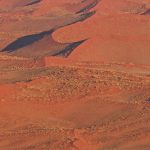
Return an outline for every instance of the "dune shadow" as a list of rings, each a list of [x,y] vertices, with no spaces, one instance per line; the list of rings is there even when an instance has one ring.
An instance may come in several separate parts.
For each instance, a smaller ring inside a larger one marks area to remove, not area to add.
[[[36,4],[42,1],[40,0],[35,0],[31,2],[24,6],[28,6]]]
[[[67,57],[72,53],[74,49],[81,45],[82,43],[86,41],[87,40],[82,40],[77,42],[71,43],[66,47],[62,50],[52,55],[53,56],[58,56]]]
[[[150,97],[145,100],[146,102],[150,102]]]
[[[42,39],[44,36],[52,34],[53,30],[48,30],[50,31],[45,31],[37,34],[29,35],[19,38],[13,42],[11,43],[3,49],[2,48],[1,52],[6,52],[10,53],[15,51],[19,49],[27,46],[34,43],[35,42],[36,42]]]
[[[147,10],[140,15],[149,15],[150,13],[150,9]]]
[[[100,1],[101,0],[95,0],[80,10],[76,12],[77,14],[80,13],[88,12],[97,5]],[[87,1],[85,0],[83,1],[81,2],[83,3]]]

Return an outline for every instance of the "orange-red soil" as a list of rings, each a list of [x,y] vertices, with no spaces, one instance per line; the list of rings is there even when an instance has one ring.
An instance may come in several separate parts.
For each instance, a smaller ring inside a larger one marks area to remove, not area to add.
[[[109,0],[40,0],[42,1],[34,0],[1,0],[0,3],[0,150],[150,150],[150,43],[150,14],[150,0],[144,0]]]

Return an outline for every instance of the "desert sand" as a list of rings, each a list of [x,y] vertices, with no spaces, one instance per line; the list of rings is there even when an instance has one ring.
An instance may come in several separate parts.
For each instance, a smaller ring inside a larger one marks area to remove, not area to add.
[[[0,150],[150,150],[150,0],[65,0],[0,0]]]

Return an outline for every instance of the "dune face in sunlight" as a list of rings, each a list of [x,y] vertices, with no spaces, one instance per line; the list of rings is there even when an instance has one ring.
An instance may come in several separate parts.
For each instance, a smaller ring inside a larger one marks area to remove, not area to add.
[[[78,41],[79,40],[89,38],[86,42],[78,47],[70,57],[76,59],[86,61],[98,61],[113,62],[128,63],[141,64],[145,64],[149,65],[150,63],[149,54],[150,56],[150,32],[149,34],[150,28],[150,24],[149,19],[150,17],[148,13],[150,8],[149,1],[140,1],[128,0],[130,1],[122,0],[113,1],[109,0],[103,0],[96,6],[95,10],[97,11],[95,15],[87,20],[86,21],[71,25],[54,32],[53,36],[57,41],[62,42]]]
[[[150,150],[150,61],[150,0],[56,0],[0,0],[0,150]]]
[[[2,43],[0,44],[1,52],[5,52],[7,54],[15,56],[28,57],[40,58],[44,56],[56,56],[57,54],[61,54],[61,56],[67,56],[66,53],[64,55],[64,51],[69,51],[68,53],[70,54],[74,48],[81,44],[84,39],[76,41],[69,43],[59,43],[54,40],[51,36],[51,34],[61,27],[62,27],[79,22],[83,21],[94,15],[94,11],[88,11],[97,4],[92,5],[93,3],[78,1],[71,2],[69,1],[58,1],[52,2],[47,0],[39,1],[24,0],[23,2],[17,1],[8,2],[6,1],[1,1],[1,5],[4,6],[1,10],[2,17],[1,22],[1,27],[4,32],[2,32]],[[78,43],[77,46],[72,46],[76,43]],[[85,11],[86,7],[90,7]],[[13,30],[13,35],[12,33]]]

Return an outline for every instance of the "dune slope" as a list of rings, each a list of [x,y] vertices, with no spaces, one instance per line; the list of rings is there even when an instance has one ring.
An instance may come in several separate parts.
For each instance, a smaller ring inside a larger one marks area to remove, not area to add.
[[[88,40],[83,44],[78,47],[70,57],[72,59],[86,61],[96,61],[113,62],[128,63],[141,64],[145,64],[150,65],[149,57],[150,53],[149,47],[150,49],[149,39],[150,41],[150,36],[149,29],[150,25],[149,18],[150,17],[148,13],[149,9],[149,1],[145,1],[123,0],[118,0],[114,2],[110,0],[103,0],[96,6],[95,10],[97,11],[95,15],[89,19],[83,22],[71,25],[54,32],[53,36],[56,41],[63,42],[67,42],[76,41],[87,38]]]
[[[144,0],[60,0],[1,0],[0,3],[0,150],[150,150],[150,61],[149,56],[150,54],[150,23],[149,18],[150,0]]]

